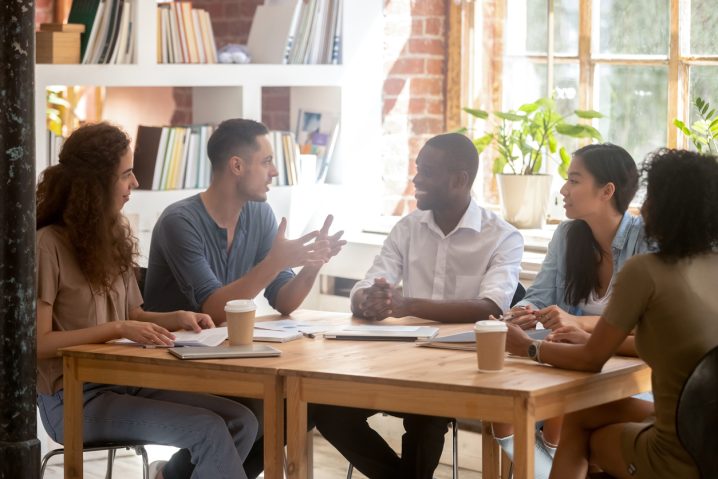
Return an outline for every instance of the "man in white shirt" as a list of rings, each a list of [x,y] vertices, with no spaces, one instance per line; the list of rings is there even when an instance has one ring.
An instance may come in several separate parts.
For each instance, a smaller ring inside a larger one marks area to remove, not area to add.
[[[359,317],[376,320],[410,315],[442,322],[475,322],[508,309],[517,286],[524,241],[518,231],[494,214],[481,208],[471,197],[471,188],[478,170],[478,154],[472,142],[463,135],[451,133],[434,137],[427,142],[417,157],[417,173],[414,180],[418,210],[405,217],[393,228],[364,280],[357,283],[351,293],[352,312]],[[408,414],[396,414],[404,419],[405,434],[402,439],[402,453],[400,458],[366,422],[376,411],[330,406],[315,406],[317,428],[356,468],[371,479],[395,478],[430,479],[439,461],[449,419]]]

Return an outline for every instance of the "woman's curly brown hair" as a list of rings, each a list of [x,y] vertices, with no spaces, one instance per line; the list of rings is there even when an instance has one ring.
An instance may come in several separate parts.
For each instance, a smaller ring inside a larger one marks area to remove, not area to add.
[[[117,127],[106,123],[84,125],[74,131],[65,142],[59,156],[59,164],[45,170],[37,187],[37,229],[50,225],[62,226],[70,245],[75,249],[80,268],[93,288],[100,292],[107,292],[119,273],[123,274],[136,267],[137,243],[124,216],[115,210],[114,185],[118,179],[117,170],[122,156],[128,151],[130,141],[126,133]]]
[[[642,169],[647,187],[646,199],[641,211],[644,218],[646,235],[658,243],[659,253],[666,260],[673,261],[705,253],[718,248],[718,167],[718,158],[690,151],[661,148],[648,155]]]

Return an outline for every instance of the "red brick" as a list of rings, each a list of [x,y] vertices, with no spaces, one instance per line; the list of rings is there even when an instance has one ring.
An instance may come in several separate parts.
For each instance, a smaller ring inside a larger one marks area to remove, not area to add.
[[[426,60],[424,72],[430,75],[445,75],[445,59],[436,59],[430,58]]]
[[[240,6],[238,3],[232,2],[233,3],[226,2],[223,7],[224,17],[228,19],[237,19],[241,18],[242,14]]]
[[[441,78],[411,78],[411,96],[422,95],[441,95],[443,92],[443,83]]]
[[[447,5],[447,0],[414,0],[412,3],[412,14],[415,16],[441,15],[442,16],[446,15]]]
[[[429,35],[439,36],[444,34],[444,17],[430,17],[425,20],[424,34]]]
[[[405,87],[407,82],[405,79],[395,78],[387,78],[384,82],[384,86],[383,90],[385,95],[390,96],[395,96],[401,93]]]
[[[426,112],[431,115],[444,115],[444,102],[442,98],[442,100],[434,99],[430,99],[426,101]]]
[[[411,98],[409,102],[409,115],[419,114],[423,114],[426,112],[427,102],[424,98]]]
[[[409,52],[415,54],[441,55],[445,55],[445,43],[443,40],[435,39],[410,39],[408,42]]]
[[[419,117],[419,118],[410,118],[411,131],[415,134],[430,134],[434,135],[442,133],[444,130],[444,121],[440,118]]]
[[[413,18],[412,21],[412,27],[411,32],[412,36],[419,36],[423,34],[425,26],[424,27],[425,22],[424,19],[418,18]]]
[[[420,74],[424,72],[424,64],[425,62],[423,58],[400,58],[393,62],[393,64],[389,70],[390,75],[413,74]]]

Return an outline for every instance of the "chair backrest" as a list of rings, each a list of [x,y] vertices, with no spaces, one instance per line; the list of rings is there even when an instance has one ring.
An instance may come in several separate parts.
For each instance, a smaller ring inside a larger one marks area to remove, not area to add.
[[[144,289],[146,276],[147,272],[147,268],[145,267],[138,267],[135,271],[135,273],[139,288],[142,295],[144,298]]]
[[[676,417],[676,428],[679,440],[695,461],[703,479],[718,478],[718,411],[718,347],[715,347],[702,358],[684,384],[678,403]]]
[[[515,293],[511,301],[510,307],[514,307],[513,306],[524,298],[526,294],[526,290],[523,285],[519,282],[516,289]]]

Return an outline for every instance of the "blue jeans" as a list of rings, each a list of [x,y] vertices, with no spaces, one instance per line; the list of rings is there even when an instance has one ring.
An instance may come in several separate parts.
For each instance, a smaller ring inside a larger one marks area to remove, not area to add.
[[[238,402],[212,395],[120,386],[85,384],[83,401],[84,407],[83,442],[141,442],[179,447],[183,449],[173,456],[163,471],[165,479],[173,479],[183,476],[181,472],[173,472],[174,469],[187,469],[182,467],[188,452],[195,467],[191,474],[192,479],[206,478],[247,479],[242,465],[258,435],[258,422],[250,410]],[[64,437],[63,410],[64,393],[60,390],[53,395],[38,395],[38,404],[42,421],[47,432],[56,441],[62,444]]]

